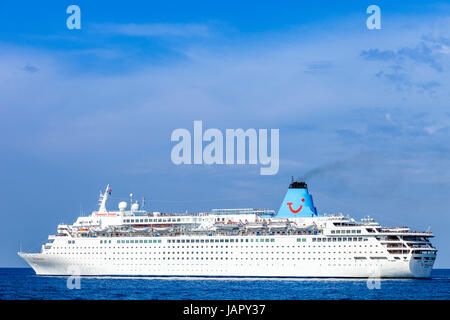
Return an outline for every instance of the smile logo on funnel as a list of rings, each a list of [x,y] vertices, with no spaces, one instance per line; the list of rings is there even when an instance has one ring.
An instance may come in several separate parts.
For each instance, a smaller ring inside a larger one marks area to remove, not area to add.
[[[296,213],[297,213],[302,209],[303,205],[299,205],[301,206],[296,210],[293,209],[292,206],[293,203],[292,202],[288,202],[287,205],[288,205],[291,212],[295,214]],[[302,202],[306,201],[304,200],[306,199],[301,199]]]

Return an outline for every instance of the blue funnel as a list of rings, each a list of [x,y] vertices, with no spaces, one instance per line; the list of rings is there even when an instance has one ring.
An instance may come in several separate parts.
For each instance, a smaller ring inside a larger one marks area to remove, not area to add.
[[[309,217],[319,216],[315,207],[314,208],[313,200],[307,189],[307,185],[305,182],[301,182],[293,181],[290,185],[288,190],[282,203],[277,215],[277,218]]]

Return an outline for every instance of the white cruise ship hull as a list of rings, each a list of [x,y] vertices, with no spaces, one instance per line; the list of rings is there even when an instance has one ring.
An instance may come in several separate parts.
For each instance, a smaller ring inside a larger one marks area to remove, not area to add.
[[[201,248],[198,244],[172,245],[163,238],[162,243],[140,244],[116,244],[114,237],[111,243],[99,245],[100,239],[89,239],[77,240],[77,247],[70,247],[64,243],[56,244],[53,253],[18,253],[31,266],[38,275],[59,275],[106,276],[168,276],[193,277],[276,277],[383,278],[430,278],[433,260],[415,259],[410,255],[396,259],[386,254],[374,254],[376,243],[369,241],[363,242],[366,249],[373,245],[373,249],[363,251],[358,243],[344,250],[337,245],[313,247],[310,237],[305,243],[298,242],[296,236],[274,236],[272,242],[227,244],[223,243],[206,245]],[[360,258],[365,255],[366,259],[355,259],[355,254]]]
[[[33,268],[37,275],[56,276],[69,276],[73,275],[88,276],[127,276],[172,277],[246,277],[275,278],[430,278],[432,266],[425,266],[418,262],[410,262],[384,263],[376,265],[363,267],[355,266],[337,266],[331,267],[314,264],[290,264],[268,265],[253,263],[249,263],[244,267],[238,268],[232,263],[217,265],[194,264],[184,267],[159,264],[142,266],[132,266],[120,270],[114,265],[101,265],[85,266],[62,259],[58,260],[41,254],[21,254],[22,258]]]

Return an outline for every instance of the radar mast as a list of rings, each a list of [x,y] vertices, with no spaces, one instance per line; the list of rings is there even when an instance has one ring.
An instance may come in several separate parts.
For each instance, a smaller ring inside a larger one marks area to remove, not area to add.
[[[98,213],[107,213],[106,204],[107,198],[111,191],[109,185],[110,184],[108,184],[104,193],[103,194],[100,190],[99,203],[99,208]]]

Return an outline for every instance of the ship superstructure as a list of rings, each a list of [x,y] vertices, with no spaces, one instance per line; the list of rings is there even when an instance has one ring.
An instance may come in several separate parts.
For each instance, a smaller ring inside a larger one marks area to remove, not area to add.
[[[121,201],[116,212],[107,210],[106,205],[111,190],[108,185],[105,191],[100,193],[99,209],[86,217],[79,217],[73,225],[59,224],[56,235],[49,235],[47,243],[43,244],[40,253],[17,253],[40,275],[108,275],[131,276],[254,277],[413,277],[424,278],[429,277],[438,251],[431,244],[432,233],[413,231],[406,227],[384,227],[368,217],[359,221],[344,215],[321,215],[315,207],[306,183],[293,180],[277,213],[273,210],[248,208],[234,209],[214,209],[209,212],[177,214],[145,211],[131,195],[129,203]]]

